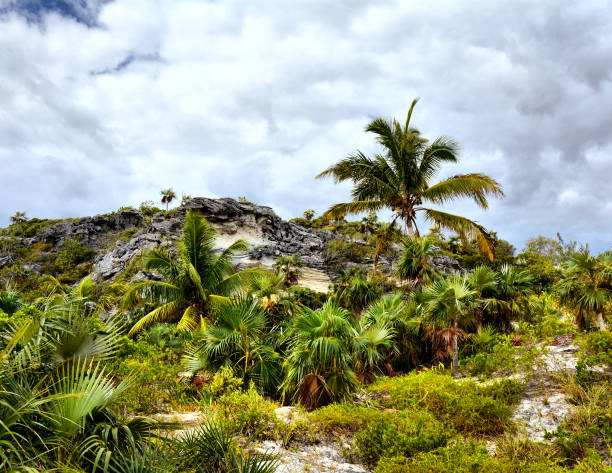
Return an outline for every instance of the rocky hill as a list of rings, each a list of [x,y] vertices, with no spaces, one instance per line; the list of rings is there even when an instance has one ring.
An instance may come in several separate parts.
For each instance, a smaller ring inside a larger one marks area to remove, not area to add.
[[[329,242],[344,238],[328,230],[314,230],[280,219],[270,207],[242,203],[230,198],[214,199],[198,197],[185,201],[181,206],[168,212],[158,212],[148,216],[136,209],[124,209],[115,213],[62,221],[46,226],[32,236],[19,236],[15,238],[17,246],[27,249],[41,247],[41,254],[57,254],[68,240],[75,240],[95,252],[92,261],[91,275],[97,280],[111,280],[124,271],[132,260],[144,250],[158,246],[174,246],[180,237],[184,217],[187,211],[193,209],[205,217],[220,234],[216,241],[220,250],[240,238],[248,242],[249,250],[236,256],[235,264],[240,267],[262,266],[271,267],[280,255],[297,255],[305,264],[304,273],[301,284],[314,290],[324,292],[336,275],[337,267],[332,267],[326,257],[326,249]],[[447,271],[460,271],[459,263],[447,257],[439,257],[433,264]],[[34,261],[27,263],[26,268],[40,273],[43,259],[39,254],[38,262]],[[393,263],[383,256],[379,264],[382,271],[390,271]],[[0,269],[11,262],[11,255],[0,257]]]

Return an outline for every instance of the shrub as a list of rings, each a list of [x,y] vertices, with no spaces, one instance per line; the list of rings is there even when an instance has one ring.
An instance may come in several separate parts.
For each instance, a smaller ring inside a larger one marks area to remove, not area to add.
[[[511,459],[504,457],[490,457],[484,445],[471,441],[460,440],[453,444],[433,451],[420,453],[410,458],[403,456],[398,456],[390,458],[383,458],[374,473],[491,473],[550,473],[563,471],[547,461],[539,462],[534,462],[528,459]]]
[[[523,391],[523,385],[519,381],[512,379],[504,379],[493,383],[489,384],[482,388],[482,394],[490,397],[501,402],[506,405],[511,406],[519,402]]]
[[[115,376],[121,379],[130,378],[132,382],[129,389],[120,397],[116,401],[115,405],[123,415],[132,415],[136,413],[147,414],[155,413],[193,402],[193,393],[179,381],[178,374],[181,369],[178,356],[169,348],[161,348],[150,344],[143,340],[134,341],[130,339],[126,339],[119,357],[111,362],[110,366]]]
[[[426,452],[445,445],[451,434],[449,430],[445,428],[429,414],[420,413],[416,414],[399,416],[392,422],[387,419],[380,419],[373,423],[369,423],[365,429],[355,435],[354,448],[356,455],[366,464],[372,466],[376,465],[381,457],[388,457],[399,456],[410,457],[419,452]]]
[[[386,407],[419,411],[427,410],[443,423],[452,426],[459,432],[477,435],[501,434],[510,423],[511,409],[502,402],[491,397],[485,388],[481,387],[471,380],[464,380],[457,382],[447,375],[431,370],[393,378],[382,378],[367,389],[374,394],[382,395],[381,404]]]
[[[343,240],[332,240],[327,245],[325,252],[325,259],[331,264],[338,266],[340,266],[348,262],[360,262],[371,255],[371,248],[366,245],[354,242],[347,242]]]
[[[94,256],[95,252],[75,239],[66,239],[62,246],[61,250],[59,251],[55,261],[55,265],[60,271],[65,272],[82,263],[88,262]]]
[[[373,407],[368,407],[350,404],[332,404],[311,412],[310,417],[312,421],[320,424],[323,431],[344,434],[356,432],[360,430],[382,418],[386,419],[397,416],[397,412],[386,412]]]
[[[253,383],[247,391],[235,390],[225,393],[219,397],[213,407],[214,416],[221,422],[227,422],[233,432],[237,434],[256,437],[267,437],[272,436],[275,426],[279,421],[274,411],[279,405],[266,399],[260,394],[257,391]]]

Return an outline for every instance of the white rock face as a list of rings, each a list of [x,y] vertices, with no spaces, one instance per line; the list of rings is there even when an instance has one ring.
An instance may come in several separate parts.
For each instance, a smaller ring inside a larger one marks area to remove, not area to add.
[[[259,446],[258,450],[272,454],[278,455],[280,463],[277,473],[325,473],[329,472],[344,473],[364,473],[367,471],[361,465],[350,463],[342,456],[339,446],[327,443],[322,443],[315,445],[293,445],[286,449],[276,442],[272,441],[264,441]]]
[[[547,347],[547,353],[537,360],[531,377],[527,384],[525,392],[514,412],[513,419],[523,427],[523,435],[535,441],[543,441],[547,432],[554,431],[572,411],[572,406],[567,395],[559,388],[553,377],[554,372],[565,371],[573,372],[576,368],[577,358],[576,354],[577,348],[570,337],[566,336],[556,337],[554,342]]]

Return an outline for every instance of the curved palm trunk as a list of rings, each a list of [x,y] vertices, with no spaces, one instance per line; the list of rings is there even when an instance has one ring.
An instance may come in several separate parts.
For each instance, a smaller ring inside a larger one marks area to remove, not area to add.
[[[597,325],[599,330],[606,330],[606,326],[602,312],[597,312],[596,317],[597,315]]]
[[[454,330],[452,338],[452,350],[453,348],[452,362],[453,378],[457,379],[459,377],[458,366],[458,321],[455,315],[452,320],[452,326]]]

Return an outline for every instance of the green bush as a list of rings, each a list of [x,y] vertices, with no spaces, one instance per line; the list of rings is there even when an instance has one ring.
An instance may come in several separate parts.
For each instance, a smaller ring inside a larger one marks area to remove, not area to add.
[[[474,356],[462,360],[463,369],[461,370],[472,376],[477,376],[481,378],[486,378],[492,376],[493,374],[500,375],[510,374],[522,371],[526,372],[531,370],[535,358],[539,350],[535,345],[531,345],[513,346],[510,337],[504,336],[499,339],[491,349],[489,353],[483,352],[476,353]]]
[[[434,369],[418,373],[412,373],[406,376],[391,378],[382,378],[368,388],[369,391],[381,397],[380,401],[383,406],[402,410],[407,409],[418,411],[428,410],[440,421],[455,428],[458,432],[476,435],[488,435],[501,433],[510,425],[511,410],[505,403],[490,396],[487,389],[470,380],[455,381],[450,376],[438,373]]]
[[[559,473],[563,472],[582,473],[604,473],[605,469],[601,461],[594,457],[587,462],[582,463],[572,470],[567,470],[555,464],[555,461],[545,456],[537,457],[524,457],[490,456],[483,444],[471,441],[460,440],[451,445],[428,452],[420,453],[412,457],[398,456],[391,458],[383,458],[374,473],[532,473]]]
[[[337,265],[341,265],[347,262],[360,262],[371,256],[372,250],[368,245],[355,242],[347,242],[343,240],[332,240],[327,245],[325,252],[325,258],[330,264]]]
[[[252,383],[247,391],[235,390],[225,393],[219,397],[213,407],[213,412],[216,419],[220,422],[226,422],[234,433],[247,436],[260,437],[272,437],[275,426],[279,421],[274,411],[279,405],[272,401],[266,399],[258,392]]]
[[[94,251],[75,239],[66,239],[57,255],[55,262],[55,265],[60,271],[65,272],[78,265],[87,262],[91,260],[95,254]]]
[[[519,381],[512,379],[504,379],[493,383],[489,384],[482,388],[482,394],[490,397],[501,402],[506,405],[511,406],[519,402],[523,391],[523,385]]]
[[[119,357],[109,362],[113,374],[120,379],[130,378],[132,382],[129,389],[120,397],[116,401],[115,406],[123,415],[150,414],[167,411],[195,403],[194,402],[194,392],[179,380],[178,374],[181,369],[178,355],[170,348],[161,348],[150,344],[143,340],[134,341],[126,339]]]
[[[420,452],[426,452],[444,446],[451,435],[451,431],[445,428],[430,415],[425,413],[398,416],[391,422],[387,419],[379,419],[375,422],[368,424],[366,428],[355,435],[354,442],[354,452],[365,464],[372,466],[376,465],[380,458],[398,456],[410,457]]]
[[[310,419],[314,422],[320,425],[323,431],[333,433],[347,434],[356,432],[360,430],[382,418],[387,419],[397,416],[397,412],[383,411],[374,407],[368,407],[351,404],[331,404],[310,413]]]

